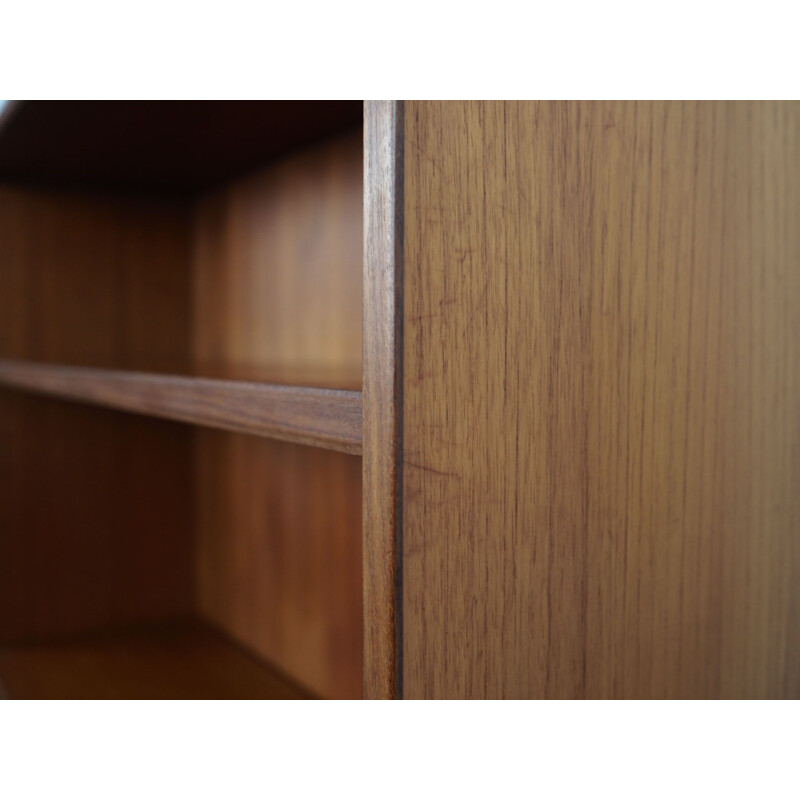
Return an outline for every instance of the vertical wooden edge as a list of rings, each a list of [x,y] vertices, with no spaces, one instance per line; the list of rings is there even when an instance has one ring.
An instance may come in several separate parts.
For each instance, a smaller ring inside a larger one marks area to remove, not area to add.
[[[402,360],[403,168],[403,101],[364,101],[364,195],[363,370],[362,417],[363,439],[362,471],[363,487],[363,610],[364,614],[363,685],[365,699],[402,698],[402,560],[401,556],[402,470]]]
[[[395,444],[395,490],[394,495],[395,517],[394,521],[395,581],[395,699],[403,699],[404,638],[403,617],[403,439],[404,415],[403,411],[404,375],[403,371],[404,359],[404,235],[405,224],[404,215],[404,152],[405,132],[404,125],[405,101],[395,101],[394,130],[394,222],[395,229],[394,242],[395,329],[394,352]]]

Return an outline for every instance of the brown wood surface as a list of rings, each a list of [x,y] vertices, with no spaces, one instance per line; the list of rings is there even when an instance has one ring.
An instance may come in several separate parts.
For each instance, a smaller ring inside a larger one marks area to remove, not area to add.
[[[191,350],[189,318],[191,308],[190,277],[191,216],[187,204],[150,198],[18,188],[0,184],[0,357],[38,360],[81,366],[144,370],[157,369],[164,363],[189,366]]]
[[[193,593],[192,554],[192,434],[187,427],[0,389],[0,642],[9,642],[76,633],[104,626],[154,620],[190,613]],[[189,364],[189,218],[183,206],[159,200],[24,190],[0,186],[0,357],[144,370],[163,361]]]
[[[157,620],[191,612],[193,599],[191,429],[170,423],[13,392],[0,391],[0,643],[38,640],[116,625]]]
[[[236,434],[199,430],[195,431],[196,537],[196,602],[203,615],[323,697],[361,697],[361,464],[357,457]],[[202,373],[211,364],[222,364],[241,375],[286,372],[314,385],[342,388],[361,385],[362,146],[360,134],[344,137],[296,155],[200,199],[195,206],[193,265],[193,338],[195,371]]]
[[[304,699],[309,695],[284,677],[208,627],[188,621],[170,623],[42,644],[0,648],[0,683],[4,684],[8,699]]]
[[[800,685],[800,105],[763,103],[405,103],[405,166],[403,624],[405,697],[799,697]]]
[[[397,292],[402,286],[402,102],[370,101],[365,103],[364,155],[364,340],[363,427],[365,446],[362,462],[363,502],[364,697],[370,699],[390,699],[401,695],[398,638],[402,630],[397,615],[401,561],[397,558],[400,528],[400,472],[398,465],[401,434],[402,298]]]
[[[298,402],[316,407],[301,425],[316,430],[333,406],[345,411],[344,441],[334,434],[334,446],[357,452],[361,419],[357,392],[324,393],[190,380],[188,376],[284,381],[314,388],[361,389],[362,146],[359,131],[290,157],[197,199],[173,200],[12,187],[0,189],[0,357],[79,367],[81,371],[4,364],[19,382],[153,412],[252,427],[273,405],[279,426],[295,425]],[[232,433],[210,431],[3,390],[0,395],[0,641],[18,642],[185,614],[195,608],[247,647],[262,654],[322,696],[352,697],[361,695],[361,477],[358,457]],[[84,144],[74,164],[59,161],[58,167],[86,166],[77,181],[126,184],[131,175],[152,187],[164,174],[137,171],[136,159],[113,164]],[[242,154],[224,152],[225,158],[208,164],[212,171]],[[73,182],[76,173],[45,174],[43,178]],[[289,432],[296,439],[319,442],[308,430]],[[108,128],[98,123],[94,133],[114,142]],[[326,132],[311,128],[302,134],[318,138]]]
[[[297,154],[220,190],[204,194],[194,206],[193,253],[193,359],[198,366],[219,363],[244,375],[251,368],[256,379],[262,370],[319,372],[326,376],[326,387],[349,388],[353,376],[362,373],[362,149],[360,132]]]
[[[357,698],[361,696],[361,515],[360,458],[350,455],[247,436],[200,429],[196,433],[195,483],[198,493],[196,524],[196,602],[199,614],[324,698]]]
[[[191,377],[70,367],[35,362],[0,359],[0,385],[13,387],[148,415],[311,445],[357,454],[361,452],[361,396],[359,392],[204,379]]]

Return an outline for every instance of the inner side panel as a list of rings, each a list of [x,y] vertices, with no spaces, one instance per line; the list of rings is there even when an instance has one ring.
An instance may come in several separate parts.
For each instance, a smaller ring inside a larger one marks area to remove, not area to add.
[[[214,431],[196,430],[197,605],[204,617],[323,697],[358,697],[361,693],[361,471],[360,458],[309,448]],[[361,388],[362,143],[360,131],[279,162],[262,172],[199,199],[195,216],[193,336],[196,372],[338,388]]]

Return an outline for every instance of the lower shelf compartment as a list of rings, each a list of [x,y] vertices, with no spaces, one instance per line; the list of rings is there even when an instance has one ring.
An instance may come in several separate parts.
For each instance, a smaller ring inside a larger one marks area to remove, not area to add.
[[[199,622],[183,621],[74,639],[63,642],[0,648],[0,696],[9,699],[310,699],[308,694],[219,633]]]

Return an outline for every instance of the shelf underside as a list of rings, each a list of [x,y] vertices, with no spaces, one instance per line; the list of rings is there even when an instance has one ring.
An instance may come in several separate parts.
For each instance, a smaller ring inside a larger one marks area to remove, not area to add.
[[[261,166],[285,153],[360,126],[363,108],[360,101],[79,101],[69,102],[28,101],[9,104],[0,118],[0,179],[35,184],[160,191],[191,192],[213,186]]]
[[[308,694],[221,635],[199,623],[186,621],[47,644],[0,648],[0,693],[11,699],[306,699]]]
[[[262,436],[354,454],[361,454],[361,392],[157,374],[65,366],[26,361],[0,359],[0,385],[152,416]]]

